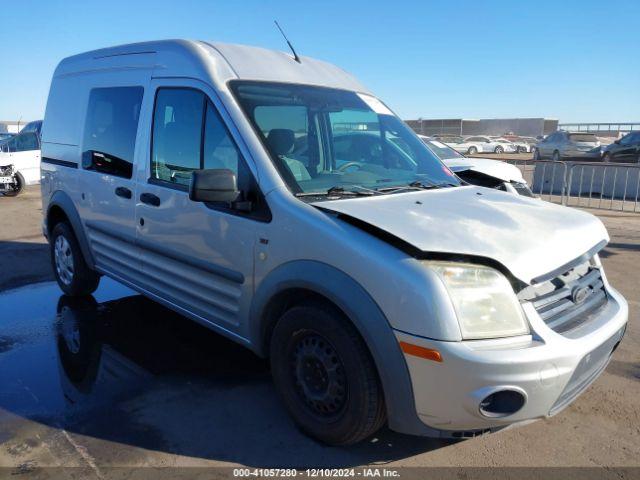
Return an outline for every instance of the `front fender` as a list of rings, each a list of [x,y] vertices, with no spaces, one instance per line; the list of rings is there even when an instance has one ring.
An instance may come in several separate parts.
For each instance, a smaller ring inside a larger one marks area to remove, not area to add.
[[[323,296],[340,308],[355,326],[366,343],[376,366],[383,387],[390,428],[399,432],[420,435],[438,435],[437,431],[429,428],[420,421],[417,415],[408,368],[396,338],[386,318],[376,303],[360,284],[343,272],[329,265],[320,262],[308,260],[300,260],[283,264],[269,273],[260,284],[254,296],[250,316],[249,335],[257,353],[266,356],[263,340],[266,319],[265,310],[271,299],[279,293],[289,289],[306,289]]]

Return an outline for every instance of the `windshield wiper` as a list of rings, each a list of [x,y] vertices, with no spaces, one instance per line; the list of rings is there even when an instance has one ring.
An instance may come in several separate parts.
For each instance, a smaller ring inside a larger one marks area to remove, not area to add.
[[[421,190],[436,189],[450,187],[455,187],[459,185],[449,182],[437,182],[425,183],[419,180],[414,181],[406,185],[392,187],[382,188],[378,189],[379,192],[388,193],[395,193],[408,190]]]
[[[364,187],[356,185],[352,185],[351,187],[361,189],[359,190],[345,190],[345,188],[341,186],[333,186],[324,192],[300,192],[295,194],[296,197],[315,196],[370,196],[378,194],[381,194],[381,192]]]

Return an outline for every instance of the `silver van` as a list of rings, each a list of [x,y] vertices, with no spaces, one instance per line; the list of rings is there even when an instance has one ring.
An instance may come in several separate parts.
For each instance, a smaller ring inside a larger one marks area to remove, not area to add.
[[[193,41],[172,40],[128,45],[85,53],[62,60],[54,73],[42,133],[42,167],[43,229],[51,247],[52,266],[61,289],[69,296],[91,294],[103,274],[269,358],[276,388],[296,424],[310,436],[332,445],[352,444],[370,436],[385,424],[398,432],[439,437],[467,437],[559,413],[602,373],[623,335],[628,318],[627,302],[608,283],[597,254],[610,240],[601,222],[588,213],[465,183],[455,176],[384,103],[342,69],[321,61],[253,47]]]

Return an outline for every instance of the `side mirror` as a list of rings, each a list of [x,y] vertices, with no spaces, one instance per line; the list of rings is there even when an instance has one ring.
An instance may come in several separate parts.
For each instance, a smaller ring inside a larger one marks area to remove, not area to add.
[[[189,192],[189,197],[192,201],[201,202],[224,202],[229,203],[236,202],[240,196],[237,186],[237,182],[235,174],[231,170],[225,169],[205,169],[192,171]]]

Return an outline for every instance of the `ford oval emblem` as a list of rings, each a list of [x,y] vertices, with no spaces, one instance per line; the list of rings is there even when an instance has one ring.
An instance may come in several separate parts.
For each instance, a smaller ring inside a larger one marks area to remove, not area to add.
[[[572,300],[575,304],[579,304],[583,302],[587,297],[590,293],[590,290],[588,286],[584,286],[586,287],[576,288],[571,292]]]

